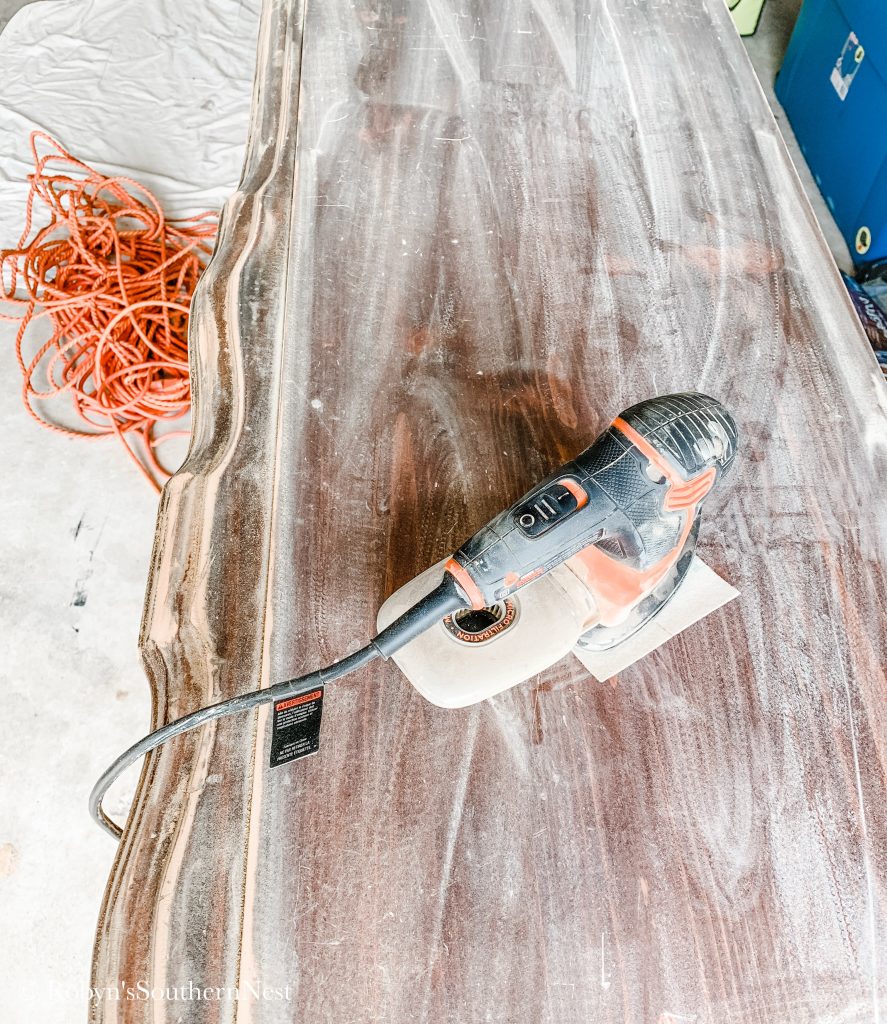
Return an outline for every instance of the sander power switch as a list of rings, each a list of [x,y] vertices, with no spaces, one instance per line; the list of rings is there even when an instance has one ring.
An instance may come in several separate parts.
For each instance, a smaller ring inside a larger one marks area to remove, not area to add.
[[[588,494],[576,478],[564,477],[551,484],[538,489],[516,506],[512,514],[513,521],[520,531],[529,539],[537,538],[562,522],[567,517],[588,503]]]

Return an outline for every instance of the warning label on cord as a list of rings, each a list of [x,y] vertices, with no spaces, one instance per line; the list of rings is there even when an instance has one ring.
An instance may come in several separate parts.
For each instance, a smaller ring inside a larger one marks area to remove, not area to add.
[[[318,751],[324,688],[320,686],[311,692],[276,702],[273,708],[273,727],[270,760],[270,767],[275,767],[314,753]]]

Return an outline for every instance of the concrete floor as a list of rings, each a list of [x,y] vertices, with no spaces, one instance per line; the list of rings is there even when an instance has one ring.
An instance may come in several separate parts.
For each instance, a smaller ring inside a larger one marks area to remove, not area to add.
[[[35,2],[35,0],[0,0],[0,30],[2,30],[14,14],[23,7],[30,3]],[[47,2],[53,2],[53,0],[47,0]]]
[[[34,427],[17,397],[18,376],[9,323],[0,332],[0,378],[5,382],[0,414],[4,471],[0,492],[0,611],[2,716],[0,723],[0,1018],[6,1024],[44,1021],[59,1024],[85,1021],[93,931],[116,845],[89,820],[86,803],[91,782],[150,722],[149,698],[137,652],[138,630],[156,514],[156,498],[112,440],[85,444]],[[135,783],[131,773],[110,800],[116,817],[124,816]]]
[[[0,322],[0,380],[4,381],[0,411],[3,463],[0,491],[0,745],[0,1015],[3,1024],[79,1024],[87,1019],[89,973],[96,921],[116,844],[90,821],[86,804],[91,783],[120,751],[144,732],[150,720],[150,702],[136,647],[156,513],[156,498],[114,440],[87,444],[36,428],[19,400],[20,378],[13,345],[15,325]],[[110,798],[113,815],[124,818],[137,777],[132,769]],[[0,0],[0,27],[24,4],[19,0]]]
[[[5,544],[0,549],[0,629],[4,655],[0,668],[3,713],[0,722],[0,921],[0,1000],[3,1021],[16,1024],[38,1020],[61,1024],[85,1020],[89,966],[95,922],[114,852],[114,843],[90,823],[85,810],[90,783],[117,753],[146,729],[150,703],[137,655],[137,636],[153,535],[156,498],[113,442],[80,443],[35,428],[17,401],[18,376],[8,323],[0,331],[0,377],[5,383],[0,413],[4,460],[0,513]],[[768,0],[757,35],[746,44],[838,264],[849,268],[850,258],[772,93],[772,87],[800,0]],[[108,807],[120,818],[125,810],[134,781],[132,774],[113,795]],[[1,29],[27,0],[0,0]]]
[[[13,15],[20,9],[33,0],[0,0],[0,30],[2,30]]]

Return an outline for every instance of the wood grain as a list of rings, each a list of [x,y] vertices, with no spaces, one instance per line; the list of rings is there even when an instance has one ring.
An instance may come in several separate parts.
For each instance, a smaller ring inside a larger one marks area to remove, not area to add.
[[[701,554],[742,596],[605,685],[592,682],[573,659],[477,708],[446,712],[424,703],[392,666],[373,667],[329,689],[319,756],[268,773],[268,714],[216,723],[151,755],[108,887],[97,936],[92,984],[241,987],[241,999],[96,1001],[93,1021],[578,1024],[625,1021],[631,1024],[872,1024],[885,991],[885,883],[885,389],[721,0],[611,3],[600,0],[265,0],[248,162],[193,310],[195,433],[189,460],[163,493],[141,642],[159,722],[216,699],[323,665],[366,641],[384,597],[459,543],[551,467],[583,448],[620,409],[653,394],[696,388],[724,400],[739,422],[745,448],[728,486],[708,504]],[[256,983],[290,995],[254,997]]]

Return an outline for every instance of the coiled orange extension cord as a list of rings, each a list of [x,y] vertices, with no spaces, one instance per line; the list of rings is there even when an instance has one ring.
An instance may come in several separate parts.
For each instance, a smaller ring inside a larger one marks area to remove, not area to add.
[[[166,219],[155,195],[135,180],[125,177],[106,177],[73,156],[46,133],[33,132],[30,142],[35,169],[30,178],[25,227],[17,248],[0,251],[0,300],[17,304],[21,310],[0,319],[20,320],[15,349],[23,378],[23,400],[33,419],[52,430],[93,439],[114,434],[156,491],[168,476],[155,451],[160,442],[187,431],[155,432],[158,421],[176,419],[190,409],[187,333],[191,295],[212,247],[218,217],[211,211],[180,221]],[[68,393],[84,426],[71,428],[48,420],[34,403]],[[52,335],[27,362],[21,350],[29,326],[44,316],[51,322]],[[39,199],[50,211],[50,222],[31,236],[35,201]],[[126,440],[130,431],[141,436],[141,453]],[[41,141],[50,151],[40,154]]]

